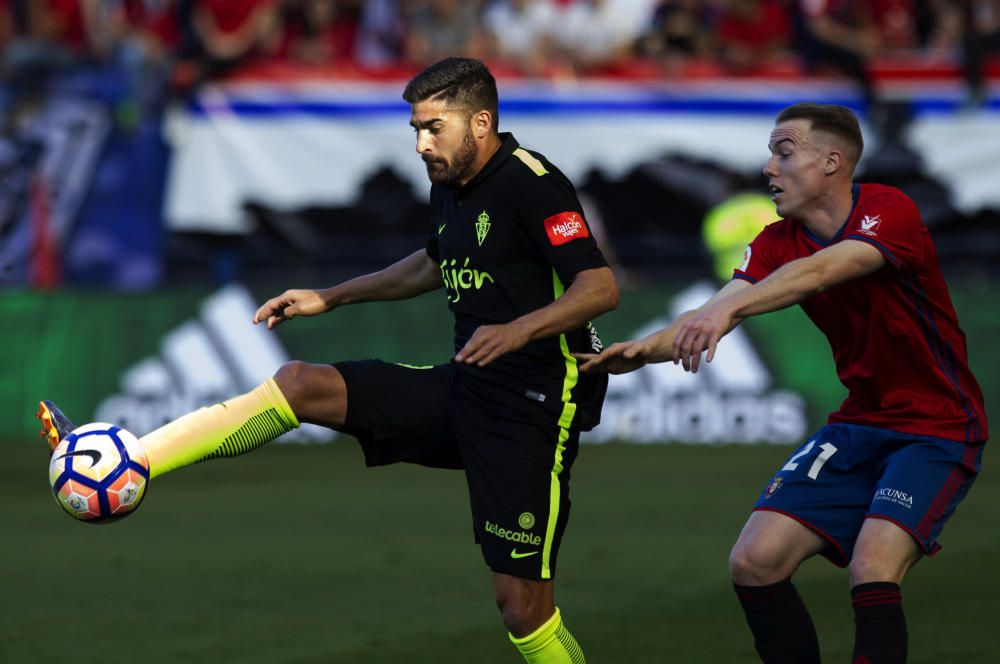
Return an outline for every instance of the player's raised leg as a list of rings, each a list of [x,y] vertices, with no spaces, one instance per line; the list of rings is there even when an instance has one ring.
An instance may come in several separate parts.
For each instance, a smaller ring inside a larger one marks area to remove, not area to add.
[[[561,613],[554,603],[554,583],[521,578],[505,574],[493,573],[493,582],[497,604],[510,635],[510,640],[518,649],[528,664],[583,664],[585,660],[582,650],[563,622]]]
[[[755,641],[755,648],[763,661],[769,664],[807,664],[820,661],[817,633],[808,611],[790,578],[802,561],[822,551],[828,544],[813,531],[790,517],[771,511],[756,511],[751,514],[730,555],[730,572],[733,583]]]
[[[339,372],[333,366],[291,362],[281,367],[274,377],[247,393],[215,405],[199,409],[163,426],[140,439],[149,459],[152,477],[205,460],[235,456],[249,452],[306,422],[318,423],[335,428],[342,425],[346,412],[346,388]]]

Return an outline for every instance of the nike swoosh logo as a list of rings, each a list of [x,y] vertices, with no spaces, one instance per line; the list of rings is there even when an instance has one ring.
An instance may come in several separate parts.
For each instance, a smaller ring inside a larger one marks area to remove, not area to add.
[[[537,551],[533,551],[520,553],[515,549],[511,551],[510,556],[513,559],[518,559],[528,557],[540,553]]]
[[[77,456],[86,456],[90,457],[91,461],[90,467],[94,467],[98,463],[99,463],[102,457],[102,453],[97,450],[75,450],[77,451],[68,452],[57,458],[60,459]]]
[[[439,235],[442,233],[444,228],[446,227],[447,223],[440,225],[438,229],[438,233]]]

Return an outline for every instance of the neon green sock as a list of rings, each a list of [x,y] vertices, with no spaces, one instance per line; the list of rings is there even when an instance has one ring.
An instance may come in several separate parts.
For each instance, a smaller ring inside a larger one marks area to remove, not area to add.
[[[150,464],[150,473],[153,478],[176,469],[206,460],[223,457],[232,457],[249,452],[299,426],[299,422],[274,379],[269,379],[252,391],[221,403],[199,409],[163,426],[140,439]]]
[[[582,650],[572,635],[562,622],[560,611],[557,607],[553,616],[534,632],[526,637],[520,638],[509,635],[511,641],[518,649],[528,664],[585,664],[585,658]]]

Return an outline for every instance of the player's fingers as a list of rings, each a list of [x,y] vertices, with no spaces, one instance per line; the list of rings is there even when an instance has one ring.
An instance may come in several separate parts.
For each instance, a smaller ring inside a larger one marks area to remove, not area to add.
[[[706,363],[711,363],[714,358],[719,339],[714,333],[709,340],[708,347],[708,351],[705,359]]]
[[[484,366],[500,355],[500,340],[494,337],[486,339],[480,348],[473,355],[468,358],[468,362],[474,363],[478,366]]]
[[[706,336],[704,332],[700,332],[695,338],[692,343],[691,352],[692,359],[691,363],[692,367],[692,373],[696,373],[700,367],[702,353],[706,346]]]
[[[599,354],[591,353],[574,353],[573,356],[578,360],[578,365],[581,369],[599,366],[606,361],[607,357],[604,353]]]
[[[464,362],[468,361],[470,355],[476,351],[480,347],[482,336],[478,329],[454,357],[457,362]]]
[[[458,351],[455,356],[455,361],[460,362],[465,362],[470,354],[473,350],[470,345],[473,339],[470,339],[463,348]]]
[[[695,334],[693,331],[687,331],[682,339],[678,348],[678,356],[682,361],[686,361],[687,365],[690,366],[690,360],[693,343],[693,341]]]
[[[612,370],[608,367],[614,366],[614,361],[620,354],[620,348],[621,344],[615,344],[605,349],[599,354],[587,354],[587,362],[579,368],[585,372],[603,371],[608,372]]]
[[[474,349],[469,353],[465,356],[463,361],[468,364],[477,364],[487,351],[484,347],[480,345]]]
[[[686,336],[686,328],[682,327],[675,336],[671,350],[671,358],[675,364],[682,360],[682,345],[684,341],[684,337]]]
[[[488,351],[488,347],[491,341],[491,336],[478,329],[469,340],[460,353],[461,357],[455,356],[460,361],[471,364],[478,362]]]
[[[270,317],[276,315],[280,315],[285,306],[294,302],[289,297],[289,293],[285,292],[278,296],[269,299],[259,308],[255,316],[255,321],[258,322],[266,320]]]
[[[675,340],[674,355],[675,361],[690,356],[692,344],[697,334],[697,329],[691,326],[685,326],[678,338]]]
[[[255,324],[268,320],[274,313],[274,309],[270,300],[263,304],[255,313],[252,322]]]
[[[495,347],[486,352],[482,358],[477,362],[477,366],[483,367],[489,364],[504,354],[503,348]]]
[[[489,363],[514,350],[521,347],[518,341],[505,334],[498,334],[495,337],[494,342],[491,346],[488,355],[479,366],[484,366]]]
[[[692,373],[697,373],[698,369],[700,354],[694,351],[690,351],[686,356],[687,358],[688,370]]]

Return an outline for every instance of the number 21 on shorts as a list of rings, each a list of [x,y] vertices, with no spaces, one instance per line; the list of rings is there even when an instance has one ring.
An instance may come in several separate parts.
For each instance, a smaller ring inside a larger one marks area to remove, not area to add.
[[[810,479],[817,479],[819,473],[824,464],[836,453],[838,448],[831,443],[825,442],[819,445],[820,452],[814,461],[807,474]],[[796,470],[799,465],[798,460],[807,455],[812,451],[815,445],[816,440],[810,440],[804,448],[794,455],[789,460],[782,469],[782,472]]]

